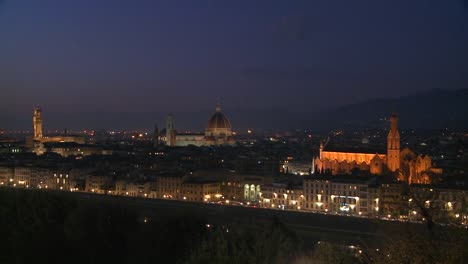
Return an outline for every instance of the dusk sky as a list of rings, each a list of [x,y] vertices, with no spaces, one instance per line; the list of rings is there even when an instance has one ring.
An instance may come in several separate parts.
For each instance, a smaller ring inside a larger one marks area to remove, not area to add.
[[[315,108],[334,107],[381,97],[395,97],[437,88],[454,90],[468,87],[468,3],[461,0],[311,1],[231,1],[77,0],[0,0],[0,127],[7,128],[18,126],[14,119],[30,120],[34,105],[40,105],[48,113],[92,113],[135,112],[158,113],[158,118],[170,112],[212,110],[217,101],[221,101],[225,109],[258,109],[281,108],[305,112]]]

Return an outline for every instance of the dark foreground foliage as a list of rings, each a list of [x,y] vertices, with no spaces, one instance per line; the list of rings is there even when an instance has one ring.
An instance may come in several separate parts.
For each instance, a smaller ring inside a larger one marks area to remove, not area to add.
[[[0,189],[0,231],[1,235],[0,254],[0,263],[155,263],[159,262],[174,263],[176,259],[182,259],[189,253],[191,248],[205,237],[207,230],[202,219],[178,218],[174,219],[167,218],[156,221],[147,221],[130,209],[122,207],[117,204],[111,205],[76,202],[73,198],[54,193]]]
[[[324,242],[302,241],[282,223],[275,219],[261,225],[212,225],[208,217],[197,215],[164,215],[148,216],[140,210],[129,206],[122,206],[117,202],[104,202],[91,199],[87,201],[63,193],[0,188],[0,263],[201,263],[245,263],[294,263],[298,264],[307,263],[467,263],[468,249],[468,237],[465,229],[440,229],[426,234],[409,230],[391,231],[394,235],[386,240],[378,252],[370,245],[362,247],[362,254],[357,254],[357,249],[349,250],[348,245],[332,245]]]
[[[199,216],[163,216],[156,218],[146,218],[131,208],[121,206],[117,203],[112,204],[78,201],[71,196],[39,191],[29,191],[0,188],[0,195],[0,263],[241,263],[289,263],[302,250],[296,236],[281,223],[275,220],[263,226],[241,228],[234,225],[229,227],[212,225],[207,226],[207,219]]]

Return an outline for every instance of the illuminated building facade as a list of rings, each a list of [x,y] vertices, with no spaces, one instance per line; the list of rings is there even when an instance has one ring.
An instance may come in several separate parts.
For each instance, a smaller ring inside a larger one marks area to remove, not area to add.
[[[81,144],[71,142],[59,143],[49,142],[42,145],[45,151],[56,153],[64,157],[75,156],[103,155],[111,155],[113,151],[109,150],[105,150],[100,147],[91,145]]]
[[[127,196],[133,197],[150,198],[156,198],[155,193],[153,188],[154,184],[153,182],[144,182],[138,183],[130,182],[132,183],[127,183],[125,187],[125,193],[123,193]]]
[[[185,175],[162,175],[157,177],[157,188],[158,198],[171,199],[180,200],[183,198],[182,193],[182,186],[183,182],[187,180],[189,178]]]
[[[228,118],[222,113],[219,103],[216,107],[216,111],[210,119],[208,123],[207,127],[205,131],[205,140],[207,145],[225,145],[225,144],[229,145],[235,143],[232,138],[232,131],[231,124]]]
[[[408,148],[400,150],[400,134],[398,130],[398,118],[394,112],[390,118],[390,129],[387,138],[387,153],[368,153],[328,150],[326,146],[328,142],[320,144],[319,157],[315,158],[312,163],[315,166],[314,171],[322,174],[330,174],[334,175],[343,174],[350,174],[353,170],[368,171],[372,174],[377,175],[381,175],[387,173],[395,173],[401,181],[411,183],[431,183],[431,175],[442,173],[440,169],[433,168],[430,156],[416,155]]]
[[[33,144],[28,147],[32,147],[33,152],[37,154],[43,154],[46,152],[53,152],[66,157],[71,156],[84,156],[96,154],[99,155],[107,155],[112,154],[112,152],[92,145],[85,145],[85,138],[81,136],[66,135],[66,133],[63,135],[48,136],[43,134],[43,121],[41,108],[37,107],[34,111],[33,118],[33,122],[34,134],[31,142],[25,145]]]
[[[300,210],[304,207],[305,203],[305,198],[302,186],[298,186],[295,188],[288,188],[286,184],[281,184],[276,183],[263,186],[262,187],[260,202],[260,206],[266,208],[273,208],[287,210]]]
[[[206,202],[219,200],[221,196],[221,186],[218,181],[190,178],[186,175],[162,175],[157,177],[156,185],[158,198],[180,200],[191,202]]]
[[[335,176],[333,177],[305,177],[303,183],[303,193],[305,200],[302,209],[308,211],[361,216],[367,216],[378,215],[379,211],[379,195],[378,188],[374,186],[371,179],[351,179],[346,176]]]
[[[166,130],[161,132],[160,139],[165,142],[167,146],[190,146],[188,145],[201,146],[226,145],[233,145],[236,143],[233,137],[231,124],[228,118],[222,113],[220,105],[216,105],[216,111],[210,119],[204,133],[177,133],[175,126],[175,119],[172,114],[167,117]]]
[[[40,143],[56,142],[54,143],[74,142],[80,144],[84,144],[85,142],[84,138],[79,136],[72,136],[68,135],[58,136],[44,136],[43,133],[43,128],[42,109],[38,107],[34,110],[33,118],[33,122],[34,134],[33,140],[37,143],[42,144]]]
[[[400,167],[400,135],[398,129],[398,119],[395,113],[393,113],[390,118],[390,129],[387,138],[387,152],[386,163],[388,170],[392,172],[396,172]]]
[[[87,178],[86,176],[85,187],[85,191],[88,192],[100,194],[107,194],[109,189],[114,188],[110,187],[113,185],[112,178],[113,177],[107,176],[88,176]]]
[[[34,111],[33,118],[34,136],[34,140],[41,140],[43,136],[42,127],[42,111],[40,107],[36,107]]]
[[[215,201],[219,200],[222,196],[220,190],[220,183],[215,181],[205,180],[200,180],[190,179],[181,185],[181,190],[182,200],[192,202],[204,202]]]
[[[0,166],[0,185],[5,185],[9,183],[11,179],[12,182],[13,181],[14,175],[14,168],[9,166]]]

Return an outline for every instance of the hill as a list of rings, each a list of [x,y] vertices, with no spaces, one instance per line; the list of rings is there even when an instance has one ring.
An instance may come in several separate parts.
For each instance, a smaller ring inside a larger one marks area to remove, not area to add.
[[[436,89],[403,97],[391,99],[375,99],[360,103],[349,105],[335,109],[316,114],[311,121],[320,124],[325,128],[348,128],[353,129],[387,127],[387,119],[393,111],[397,112],[400,119],[400,126],[405,129],[426,129],[451,128],[465,129],[468,128],[468,89],[458,90],[444,90]]]

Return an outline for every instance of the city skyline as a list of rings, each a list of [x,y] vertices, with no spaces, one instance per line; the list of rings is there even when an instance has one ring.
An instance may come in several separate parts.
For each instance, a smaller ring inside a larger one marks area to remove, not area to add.
[[[206,263],[386,263],[463,263],[468,257],[468,12],[468,0],[312,1],[253,0],[249,1],[137,0],[0,0],[0,203],[1,263]]]
[[[391,99],[378,98],[363,102],[334,108],[312,109],[306,112],[295,112],[286,108],[270,108],[264,109],[256,108],[244,109],[228,108],[226,112],[232,119],[238,132],[253,129],[259,131],[281,131],[299,129],[315,131],[325,131],[331,129],[349,129],[353,130],[370,129],[386,129],[386,118],[392,112],[397,112],[403,116],[403,129],[418,129],[422,130],[447,128],[456,129],[464,129],[468,123],[465,103],[468,98],[468,89],[457,90],[453,91],[435,89],[427,92],[414,94],[409,96]],[[173,111],[157,112],[81,112],[74,113],[64,112],[51,112],[49,108],[45,107],[45,113],[47,131],[79,130],[142,130],[151,132],[153,124],[165,125],[167,115],[175,115],[180,131],[187,132],[200,132],[204,130],[208,117],[212,115],[213,105],[211,107],[202,109],[206,106],[200,106],[200,110],[192,111],[181,109],[173,109]],[[21,130],[31,130],[31,110],[16,117],[7,112],[0,113],[1,129],[8,131]]]

